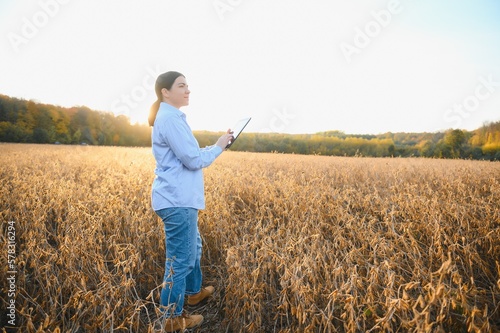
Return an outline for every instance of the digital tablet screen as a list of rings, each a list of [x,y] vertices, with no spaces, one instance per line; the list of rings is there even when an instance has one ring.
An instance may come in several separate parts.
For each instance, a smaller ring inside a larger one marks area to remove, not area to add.
[[[233,138],[226,147],[226,149],[230,147],[236,140],[240,134],[246,126],[251,119],[251,117],[250,117],[239,120],[231,129],[233,132]]]

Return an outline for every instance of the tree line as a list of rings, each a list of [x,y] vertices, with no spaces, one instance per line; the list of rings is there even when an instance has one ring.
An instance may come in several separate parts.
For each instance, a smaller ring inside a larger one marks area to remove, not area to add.
[[[100,112],[92,110],[84,106],[67,108],[59,106],[38,103],[21,99],[13,98],[0,94],[0,142],[38,143],[84,144],[95,145],[140,146],[150,145],[150,129],[143,125],[132,125],[127,117],[122,115],[116,116],[110,112]]]
[[[268,134],[246,133],[240,136],[231,149],[244,151],[328,155],[333,156],[408,157],[451,158],[494,160],[500,161],[500,122],[486,124],[474,131],[468,131],[457,129],[451,129],[445,132],[429,133],[388,133],[377,135],[366,135],[346,134],[340,131],[323,132],[314,134]],[[196,135],[201,145],[212,144],[221,133],[199,132]]]
[[[452,129],[444,132],[430,133],[386,133],[377,135],[361,134],[347,134],[341,131],[331,131],[309,134],[246,133],[238,138],[231,150],[255,152],[270,152],[343,156],[406,157],[458,158],[475,159],[500,160],[500,122],[485,123],[481,128],[471,131]],[[151,146],[151,129],[148,125],[132,124],[126,116],[92,110],[84,106],[67,108],[0,95],[0,142],[50,143],[128,146]],[[196,131],[194,133],[201,147],[213,144],[222,133],[218,132]]]

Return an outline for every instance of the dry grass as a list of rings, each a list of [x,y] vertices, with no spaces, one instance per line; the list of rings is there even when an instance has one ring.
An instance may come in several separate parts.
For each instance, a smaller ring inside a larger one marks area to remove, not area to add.
[[[225,152],[205,173],[207,209],[200,213],[200,227],[204,240],[204,265],[206,280],[217,287],[216,296],[202,311],[207,318],[200,332],[499,332],[500,325],[500,163],[446,160],[349,158]],[[164,237],[161,222],[150,209],[150,193],[154,164],[150,149],[130,148],[19,145],[0,145],[0,214],[2,220],[0,270],[2,277],[7,273],[7,221],[16,221],[17,269],[17,320],[23,332],[153,332],[158,326],[156,309],[164,264]],[[3,292],[0,301],[5,309],[7,297]],[[0,324],[5,324],[5,313],[1,313]]]

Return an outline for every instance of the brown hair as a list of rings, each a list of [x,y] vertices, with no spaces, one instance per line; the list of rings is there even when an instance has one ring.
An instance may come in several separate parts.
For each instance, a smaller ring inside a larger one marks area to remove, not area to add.
[[[164,88],[170,90],[172,86],[176,79],[180,76],[185,76],[178,72],[173,71],[169,71],[158,76],[155,85],[155,92],[157,96],[157,100],[151,106],[149,115],[148,120],[150,126],[153,126],[162,100],[162,95],[161,90]]]

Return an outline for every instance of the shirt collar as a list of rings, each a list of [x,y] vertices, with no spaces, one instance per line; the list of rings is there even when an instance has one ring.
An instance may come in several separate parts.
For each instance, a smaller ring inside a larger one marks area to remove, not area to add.
[[[167,112],[176,114],[177,115],[185,117],[185,113],[184,113],[175,107],[165,102],[161,102],[160,105],[160,109],[161,109]]]

